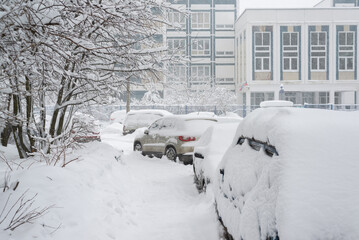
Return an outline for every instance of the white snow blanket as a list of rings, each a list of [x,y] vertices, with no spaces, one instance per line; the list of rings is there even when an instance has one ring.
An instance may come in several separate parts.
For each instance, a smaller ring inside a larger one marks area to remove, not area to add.
[[[52,240],[135,240],[143,239],[150,240],[219,240],[219,226],[213,204],[213,196],[205,195],[199,195],[193,182],[193,174],[192,167],[169,161],[165,158],[161,159],[144,157],[137,152],[132,152],[133,135],[121,136],[121,124],[115,123],[102,130],[102,143],[96,142],[86,144],[83,149],[73,151],[67,158],[79,157],[80,161],[72,162],[64,168],[57,166],[48,166],[43,163],[31,162],[23,163],[24,169],[13,166],[10,182],[20,181],[17,190],[0,191],[0,213],[10,194],[11,196],[7,209],[9,209],[23,192],[27,190],[29,198],[37,194],[33,207],[41,208],[53,205],[49,210],[47,214],[30,224],[24,224],[13,231],[3,230],[7,225],[9,219],[0,224],[0,240],[23,240],[27,239]],[[16,149],[12,146],[5,148],[0,146],[0,151],[10,160],[16,161]],[[7,170],[7,165],[0,161],[0,186],[4,178],[3,176]]]

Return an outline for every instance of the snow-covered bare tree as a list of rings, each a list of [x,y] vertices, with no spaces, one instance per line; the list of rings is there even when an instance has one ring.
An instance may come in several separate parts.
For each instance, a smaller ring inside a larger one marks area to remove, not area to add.
[[[161,30],[166,21],[162,14],[170,7],[167,3],[155,0],[0,0],[0,97],[1,101],[0,110],[2,144],[6,144],[10,131],[18,148],[19,156],[23,158],[35,151],[40,151],[50,152],[52,144],[65,139],[69,132],[70,120],[74,111],[93,101],[101,101],[102,97],[107,96],[114,91],[118,91],[119,87],[126,84],[126,80],[133,76],[144,78],[149,74],[154,77],[161,72],[165,62],[171,59],[164,53],[166,48],[158,45],[155,37]],[[53,108],[52,112],[46,112],[46,107],[52,104]],[[50,126],[45,126],[48,121]]]

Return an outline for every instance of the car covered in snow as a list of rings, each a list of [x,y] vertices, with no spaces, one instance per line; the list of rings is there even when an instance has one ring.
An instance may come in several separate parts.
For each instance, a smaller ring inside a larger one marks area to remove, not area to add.
[[[241,119],[237,119],[237,121],[221,122],[208,128],[203,134],[198,142],[194,148],[193,165],[194,175],[194,179],[197,187],[199,191],[206,190],[207,185],[212,182],[213,177],[214,178],[216,170],[224,154],[231,144]]]
[[[272,108],[258,108],[251,113],[240,123],[232,143],[218,166],[214,185],[215,197],[217,212],[221,221],[230,235],[236,240],[257,240],[278,239],[305,240],[318,239],[359,239],[359,210],[358,206],[359,198],[359,189],[356,185],[359,181],[359,150],[358,146],[359,132],[359,112],[342,112],[286,107]]]
[[[114,122],[122,124],[123,123],[127,113],[126,110],[119,110],[112,112],[110,116],[110,122],[112,123],[116,123]]]
[[[73,137],[74,141],[78,142],[83,143],[94,141],[101,141],[100,135],[101,125],[100,121],[96,119],[91,115],[83,113],[77,112],[73,115],[73,116],[71,120],[72,126],[71,130]]]
[[[134,141],[134,151],[141,151],[143,155],[162,157],[164,155],[170,160],[176,161],[177,156],[184,164],[191,164],[193,161],[193,150],[195,144],[206,130],[209,127],[217,123],[219,121],[214,118],[197,116],[181,115],[174,115],[161,118],[151,124],[149,128],[144,131],[144,133],[137,136]]]
[[[145,110],[132,110],[128,112],[124,120],[123,125],[123,134],[125,135],[131,133],[133,133],[136,129],[144,127],[147,127],[155,121],[160,118],[167,116],[173,115],[173,114],[167,111],[163,110],[143,109]]]
[[[196,112],[192,112],[187,114],[187,115],[194,116],[210,117],[216,117],[217,115],[213,112],[203,112],[200,111]]]

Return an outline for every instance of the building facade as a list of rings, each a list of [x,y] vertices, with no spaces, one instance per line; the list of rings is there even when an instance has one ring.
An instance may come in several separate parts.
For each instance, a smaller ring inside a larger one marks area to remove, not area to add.
[[[235,25],[236,61],[236,90],[239,104],[248,105],[259,105],[261,101],[270,100],[289,100],[297,104],[326,104],[330,103],[337,104],[357,104],[359,87],[358,76],[358,44],[359,8],[352,7],[346,8],[325,8],[325,3],[334,6],[343,2],[347,3],[358,4],[358,0],[331,0],[321,2],[316,8],[304,9],[248,9],[240,16]],[[284,90],[284,94],[280,94],[281,86]]]
[[[174,11],[168,13],[168,20],[178,26],[175,28],[167,28],[165,38],[170,54],[186,57],[189,61],[173,64],[169,66],[169,73],[166,80],[166,85],[167,93],[171,94],[170,86],[181,83],[186,87],[190,89],[199,89],[206,87],[220,86],[235,90],[235,60],[234,44],[235,46],[234,27],[237,7],[236,0],[170,0],[172,6],[188,13],[187,15]]]

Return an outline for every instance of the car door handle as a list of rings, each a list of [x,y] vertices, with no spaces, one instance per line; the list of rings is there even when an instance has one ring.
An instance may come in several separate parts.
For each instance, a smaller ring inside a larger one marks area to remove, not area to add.
[[[194,156],[197,158],[204,159],[204,156],[203,155],[199,153],[195,153]]]

